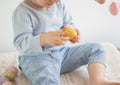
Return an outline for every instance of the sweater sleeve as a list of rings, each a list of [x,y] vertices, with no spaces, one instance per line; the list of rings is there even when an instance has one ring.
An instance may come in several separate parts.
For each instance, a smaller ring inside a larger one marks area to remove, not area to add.
[[[33,30],[31,20],[29,14],[28,15],[27,10],[23,10],[22,8],[18,8],[18,10],[17,8],[13,14],[13,19],[12,17],[13,21],[12,19],[13,24],[14,36],[14,44],[17,49],[21,54],[28,53],[35,53],[43,51],[42,48],[41,44],[40,43],[40,34],[38,35],[33,35]]]
[[[66,3],[65,0],[61,0],[63,11],[63,24],[66,25],[70,25],[74,26],[74,22],[72,16],[70,12],[69,7]]]

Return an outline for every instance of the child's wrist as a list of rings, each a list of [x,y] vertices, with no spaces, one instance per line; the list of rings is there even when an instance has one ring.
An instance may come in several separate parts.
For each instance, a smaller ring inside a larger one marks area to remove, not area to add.
[[[44,38],[45,40],[44,35],[45,34],[41,34],[40,37],[40,42],[42,47],[46,46],[45,45]]]

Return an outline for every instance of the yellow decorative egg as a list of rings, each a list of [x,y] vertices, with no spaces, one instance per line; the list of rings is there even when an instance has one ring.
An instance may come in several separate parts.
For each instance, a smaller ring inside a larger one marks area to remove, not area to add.
[[[3,76],[9,79],[10,81],[14,81],[16,77],[16,76],[13,72],[9,71],[5,71],[2,73],[2,77]]]
[[[75,27],[69,26],[64,26],[63,31],[67,32],[67,34],[63,36],[66,37],[70,37],[68,38],[72,39],[77,36],[77,33],[75,29],[73,28]]]

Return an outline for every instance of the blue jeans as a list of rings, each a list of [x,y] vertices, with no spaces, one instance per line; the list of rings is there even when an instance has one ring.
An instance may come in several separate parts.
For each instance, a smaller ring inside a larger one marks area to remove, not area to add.
[[[52,50],[48,52],[44,52],[39,54],[33,54],[25,55],[21,56],[19,60],[20,64],[20,66],[22,69],[22,70],[27,77],[32,83],[32,85],[60,85],[60,74],[70,72],[74,70],[83,65],[89,64],[95,62],[97,62],[105,65],[106,63],[105,55],[105,51],[103,47],[100,44],[96,43],[87,43],[85,44],[78,45],[71,47],[64,47],[58,50]]]

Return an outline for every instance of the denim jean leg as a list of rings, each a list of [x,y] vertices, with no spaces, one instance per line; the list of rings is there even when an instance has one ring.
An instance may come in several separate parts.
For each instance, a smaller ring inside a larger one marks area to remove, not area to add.
[[[102,45],[98,43],[86,43],[84,44],[83,44],[71,47],[68,51],[66,51],[68,55],[66,56],[65,57],[62,64],[61,69],[61,73],[64,73],[72,71],[76,69],[81,66],[95,62],[101,63],[104,64],[106,63],[105,55],[105,51]]]
[[[26,55],[21,57],[20,62],[20,67],[21,67],[23,72],[26,76],[32,83],[32,85],[60,85],[60,66],[56,66],[60,64],[55,64],[55,59],[47,54],[43,54],[45,55]]]
[[[93,62],[104,64],[102,65],[106,66],[106,52],[104,48],[101,44],[94,44],[93,43],[92,48],[90,52],[91,54],[89,56],[89,60],[88,64],[95,63]]]

